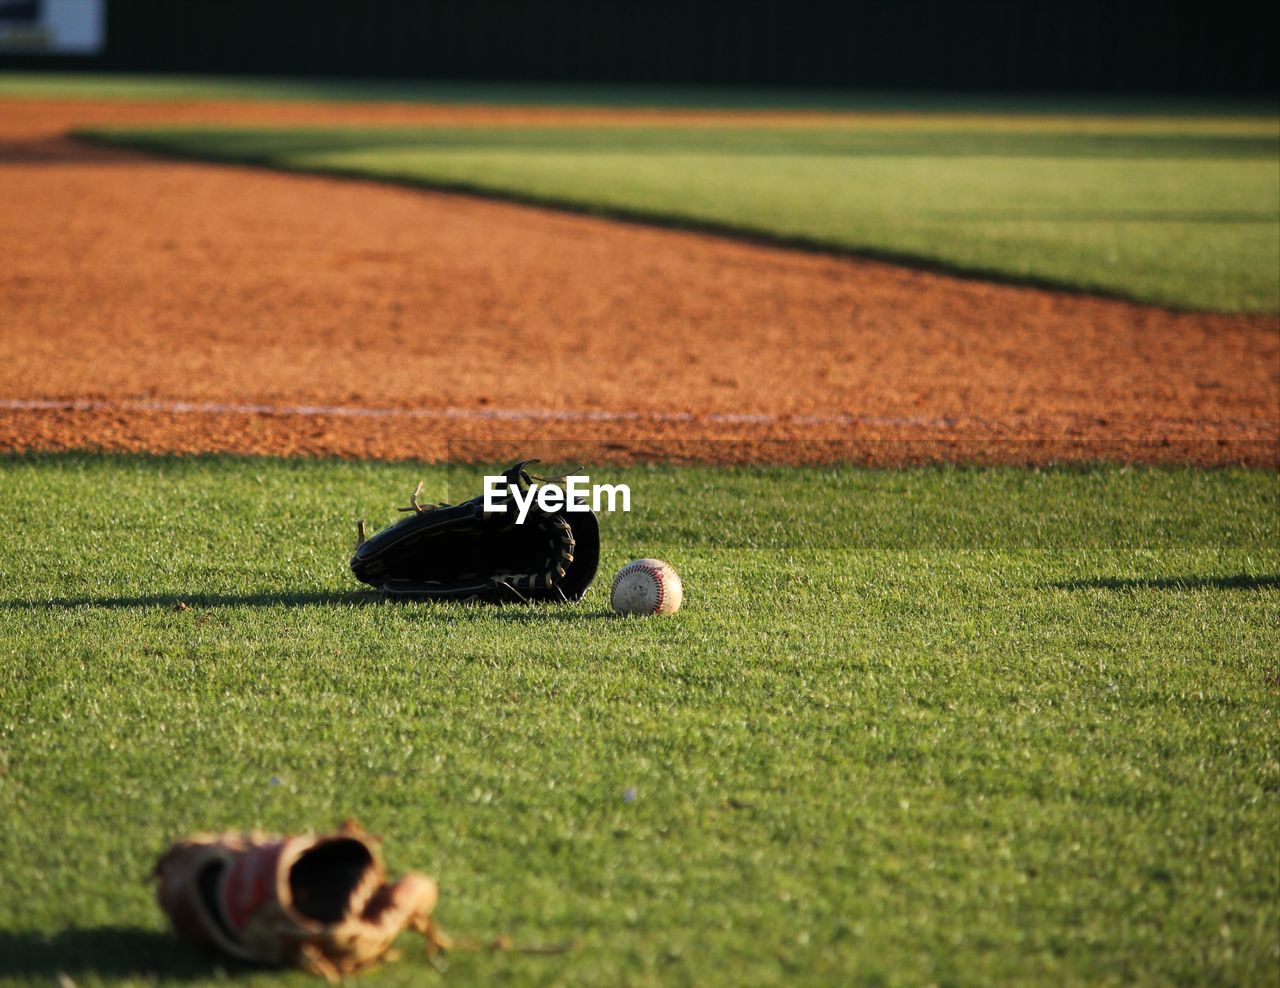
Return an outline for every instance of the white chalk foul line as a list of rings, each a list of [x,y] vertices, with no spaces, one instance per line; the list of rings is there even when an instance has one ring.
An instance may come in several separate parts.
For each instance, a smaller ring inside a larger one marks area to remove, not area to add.
[[[785,416],[763,413],[721,413],[655,412],[541,409],[468,409],[462,408],[416,409],[323,405],[274,405],[264,404],[143,400],[57,399],[2,399],[0,410],[17,411],[125,411],[168,414],[236,414],[284,417],[324,417],[386,419],[401,418],[488,421],[545,421],[595,423],[647,422],[670,423],[701,423],[736,425],[773,425],[785,423],[824,426],[924,426],[951,429],[956,423],[948,418],[892,417],[841,414]]]

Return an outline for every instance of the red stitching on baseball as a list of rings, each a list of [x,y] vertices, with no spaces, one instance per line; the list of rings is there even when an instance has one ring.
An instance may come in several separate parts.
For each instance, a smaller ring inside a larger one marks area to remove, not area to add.
[[[636,562],[625,567],[616,575],[611,591],[611,600],[623,578],[634,572],[643,572],[649,575],[654,581],[656,593],[656,601],[654,607],[647,613],[654,614],[660,613],[665,597],[665,584],[660,570],[656,567]]]
[[[654,607],[649,613],[654,614],[660,613],[663,605],[665,593],[665,583],[657,567],[645,566],[641,568],[646,572],[654,579],[656,591],[656,601]]]

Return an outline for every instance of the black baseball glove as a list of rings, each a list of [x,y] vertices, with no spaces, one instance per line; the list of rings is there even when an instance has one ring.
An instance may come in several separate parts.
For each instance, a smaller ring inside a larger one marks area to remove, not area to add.
[[[512,503],[505,512],[485,512],[482,495],[458,505],[425,506],[417,503],[421,484],[411,497],[410,516],[365,540],[361,522],[360,539],[349,565],[357,578],[391,596],[419,599],[474,600],[495,602],[536,601],[573,601],[581,598],[595,576],[599,559],[599,524],[592,511],[544,512],[533,501],[523,524],[517,524],[518,513]],[[522,461],[505,472],[506,484],[519,486],[523,495],[535,480],[524,468],[533,461]]]

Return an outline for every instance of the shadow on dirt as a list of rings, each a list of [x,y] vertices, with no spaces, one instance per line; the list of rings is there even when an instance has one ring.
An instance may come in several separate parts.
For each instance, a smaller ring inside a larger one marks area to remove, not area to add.
[[[130,165],[145,164],[147,159],[126,149],[91,144],[64,136],[54,136],[15,141],[9,140],[0,141],[0,165],[85,165],[121,164]]]
[[[0,977],[48,978],[51,984],[61,974],[73,979],[80,977],[158,977],[188,979],[219,977],[242,968],[234,962],[216,958],[177,941],[171,934],[128,927],[104,926],[66,929],[54,935],[0,931]]]

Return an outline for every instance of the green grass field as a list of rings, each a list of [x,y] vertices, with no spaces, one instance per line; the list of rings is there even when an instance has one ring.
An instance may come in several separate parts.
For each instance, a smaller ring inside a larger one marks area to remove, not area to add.
[[[169,839],[193,829],[324,829],[351,815],[385,838],[391,869],[424,868],[442,883],[441,924],[455,935],[577,946],[563,955],[453,954],[442,977],[408,947],[404,961],[360,980],[371,985],[1274,985],[1280,970],[1280,479],[1275,472],[1102,466],[1044,469],[932,467],[903,470],[671,467],[598,468],[592,479],[631,484],[636,511],[603,519],[602,576],[583,603],[555,608],[388,604],[363,591],[346,570],[357,516],[384,525],[421,477],[430,501],[478,492],[478,468],[301,460],[83,456],[0,456],[0,574],[0,985],[214,985],[228,972],[168,935],[144,876]],[[1280,312],[1280,125],[1273,106],[971,99],[859,94],[22,74],[0,74],[0,98],[327,100],[878,111],[878,116],[779,123],[495,128],[106,130],[88,136],[153,152],[452,189],[1194,308]],[[671,620],[619,620],[607,611],[608,576],[627,559],[667,557],[686,578],[686,607]],[[315,984],[309,976],[232,970],[242,985]]]
[[[729,232],[783,243],[941,266],[956,271],[1100,292],[1178,307],[1239,312],[1280,311],[1280,124],[1275,118],[927,115],[852,122],[828,121],[791,124],[419,129],[156,129],[96,131],[93,139],[159,153],[387,180],[487,194],[611,215]]]
[[[898,471],[643,467],[593,471],[593,479],[630,482],[636,510],[604,519],[604,577],[581,604],[558,608],[384,605],[362,594],[345,568],[357,515],[384,524],[420,476],[432,497],[469,495],[475,479],[439,467],[310,461],[10,456],[0,462],[0,524],[8,534],[0,615],[0,984],[48,983],[61,970],[79,985],[215,984],[219,969],[168,940],[143,877],[168,838],[193,828],[327,826],[352,813],[385,838],[392,868],[424,867],[442,882],[441,920],[452,933],[579,944],[564,956],[453,955],[442,985],[1272,984],[1280,965],[1280,773],[1276,726],[1280,633],[1280,486],[1273,472],[1106,467],[1038,470],[937,467]],[[686,608],[670,620],[616,620],[606,613],[607,574],[629,557],[666,556],[687,580]],[[436,977],[412,951],[401,963],[361,980],[372,985],[433,983]],[[313,984],[307,976],[244,975],[240,984]]]
[[[774,109],[787,110],[976,112],[1009,114],[1086,113],[1160,114],[1177,116],[1215,114],[1266,116],[1275,114],[1274,102],[1263,99],[1200,99],[1145,97],[1022,96],[1014,94],[971,94],[823,89],[580,83],[571,84],[393,79],[389,80],[311,77],[272,77],[29,71],[0,71],[0,97],[27,99],[77,99],[139,101],[320,101],[338,103],[381,102],[714,109]]]

